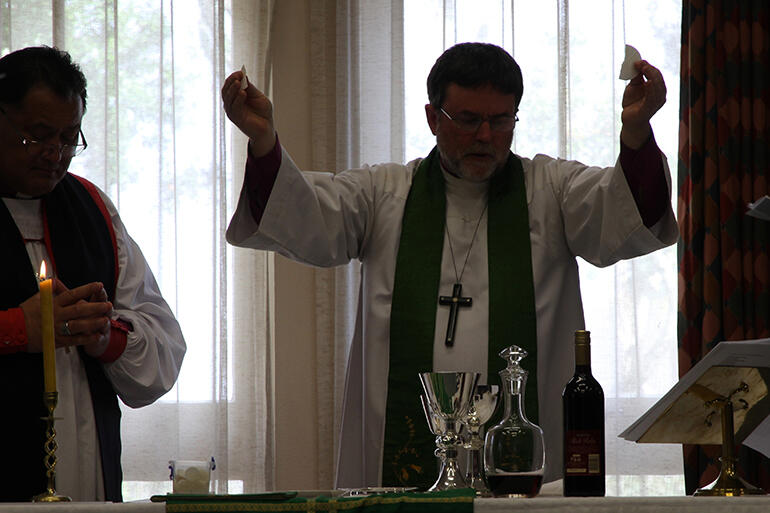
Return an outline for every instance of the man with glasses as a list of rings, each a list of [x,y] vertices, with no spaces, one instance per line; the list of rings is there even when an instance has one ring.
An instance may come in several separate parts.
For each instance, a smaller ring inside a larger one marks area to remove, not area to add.
[[[86,79],[67,53],[48,47],[30,47],[8,54],[0,59],[0,259],[3,271],[0,275],[0,361],[0,407],[6,418],[0,425],[0,441],[8,463],[0,468],[0,501],[28,501],[48,487],[44,462],[43,381],[40,298],[36,273],[44,261],[49,275],[54,277],[54,319],[58,395],[56,491],[77,500],[120,501],[122,476],[118,396],[132,408],[150,404],[174,386],[186,348],[180,327],[160,293],[154,278],[136,243],[128,235],[112,202],[92,183],[68,173],[70,161],[88,147],[80,125],[86,108]]]
[[[420,404],[418,371],[477,371],[485,382],[498,383],[497,373],[504,365],[497,352],[515,343],[530,352],[523,365],[530,370],[526,397],[528,415],[544,429],[546,454],[545,481],[559,478],[562,466],[561,391],[574,371],[573,333],[584,326],[576,256],[602,267],[674,244],[678,231],[670,204],[670,178],[667,165],[654,140],[649,120],[665,101],[665,84],[659,71],[642,60],[635,65],[640,74],[628,84],[623,98],[621,153],[616,167],[604,169],[538,155],[531,159],[512,155],[510,148],[523,90],[521,71],[511,55],[495,45],[467,42],[448,49],[436,62],[428,77],[427,121],[437,145],[427,157],[404,164],[386,164],[332,174],[300,172],[277,141],[270,102],[252,83],[243,89],[244,77],[238,70],[227,78],[221,90],[225,111],[234,124],[250,138],[244,186],[226,237],[231,244],[274,251],[316,267],[342,265],[355,258],[362,262],[359,328],[352,344],[348,367],[336,486],[417,485],[426,488],[436,477],[433,438],[426,428]]]

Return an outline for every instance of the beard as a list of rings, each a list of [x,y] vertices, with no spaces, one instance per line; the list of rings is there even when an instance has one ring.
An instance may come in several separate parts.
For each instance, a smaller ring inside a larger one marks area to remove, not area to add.
[[[443,166],[450,173],[464,179],[475,182],[480,182],[488,180],[496,171],[504,166],[507,159],[507,154],[502,156],[496,155],[495,150],[491,145],[476,145],[460,152],[442,151],[441,146],[439,149]]]

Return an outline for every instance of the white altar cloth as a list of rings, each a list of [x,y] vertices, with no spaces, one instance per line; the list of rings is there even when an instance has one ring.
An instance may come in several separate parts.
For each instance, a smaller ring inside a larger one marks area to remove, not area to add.
[[[521,499],[483,498],[474,500],[474,513],[501,513],[516,512],[539,513],[661,513],[721,513],[725,512],[736,513],[765,513],[770,511],[770,496],[736,497],[684,497],[612,497],[594,498],[538,497],[531,499]]]
[[[658,497],[562,497],[562,480],[544,484],[539,495],[532,499],[522,498],[515,499],[495,498],[483,498],[474,500],[474,513],[501,513],[516,512],[539,513],[708,513],[766,513],[770,511],[770,495],[743,497],[700,497],[684,496]]]

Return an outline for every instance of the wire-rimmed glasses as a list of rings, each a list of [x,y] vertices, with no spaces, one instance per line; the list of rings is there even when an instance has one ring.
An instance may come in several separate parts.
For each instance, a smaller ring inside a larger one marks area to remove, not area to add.
[[[87,142],[81,129],[78,129],[78,132],[73,142],[68,142],[61,144],[50,143],[33,139],[24,135],[7,114],[4,109],[0,108],[0,112],[8,121],[12,129],[19,137],[28,154],[38,154],[50,151],[56,151],[63,158],[70,158],[78,155],[84,151],[87,147]]]
[[[438,108],[449,120],[453,122],[458,129],[464,132],[471,133],[476,133],[484,122],[488,122],[491,130],[497,132],[505,132],[512,131],[519,120],[517,115],[512,116],[505,114],[490,117],[471,115],[457,115],[453,117],[442,108]]]

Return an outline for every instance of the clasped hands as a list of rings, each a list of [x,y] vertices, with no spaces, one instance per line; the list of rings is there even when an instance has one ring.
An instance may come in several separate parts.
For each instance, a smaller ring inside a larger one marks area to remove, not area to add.
[[[53,304],[55,343],[56,347],[84,346],[85,351],[92,356],[99,356],[109,342],[110,332],[110,319],[113,309],[102,283],[94,282],[71,289],[67,288],[59,279],[53,279]],[[23,302],[20,306],[24,314],[29,352],[37,353],[42,351],[40,296],[39,292]]]

